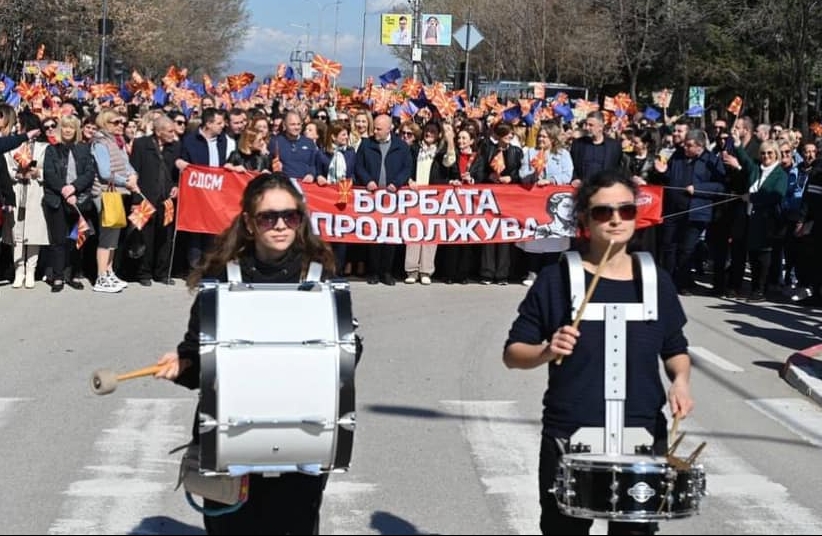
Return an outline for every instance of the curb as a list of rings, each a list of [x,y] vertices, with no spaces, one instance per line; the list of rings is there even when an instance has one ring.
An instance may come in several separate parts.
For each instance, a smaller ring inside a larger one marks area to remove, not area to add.
[[[797,351],[788,358],[780,372],[780,376],[792,386],[818,404],[822,406],[822,343],[803,350]]]

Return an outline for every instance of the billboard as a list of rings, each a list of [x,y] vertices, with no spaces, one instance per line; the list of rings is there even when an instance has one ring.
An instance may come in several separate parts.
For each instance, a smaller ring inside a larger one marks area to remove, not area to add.
[[[411,45],[412,39],[412,31],[413,17],[408,14],[382,14],[381,19],[381,44],[386,45]]]
[[[413,16],[409,14],[381,14],[381,45],[412,45],[412,32],[414,21]],[[420,37],[420,45],[450,46],[452,31],[452,14],[422,14],[422,25]]]
[[[422,14],[421,44],[426,45],[450,46],[451,42],[452,28],[452,16],[448,14]]]

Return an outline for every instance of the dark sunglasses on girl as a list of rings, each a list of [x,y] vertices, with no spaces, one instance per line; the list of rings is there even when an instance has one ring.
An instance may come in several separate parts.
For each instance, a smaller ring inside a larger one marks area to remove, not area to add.
[[[267,231],[273,229],[281,218],[287,227],[293,230],[298,228],[302,222],[303,218],[303,213],[296,209],[288,209],[281,211],[276,211],[272,210],[259,212],[254,217],[257,228],[262,231]]]
[[[615,211],[619,213],[620,219],[628,221],[634,220],[636,218],[638,210],[636,204],[630,203],[615,206],[611,205],[595,205],[589,208],[589,214],[592,219],[599,222],[607,222],[611,220]]]

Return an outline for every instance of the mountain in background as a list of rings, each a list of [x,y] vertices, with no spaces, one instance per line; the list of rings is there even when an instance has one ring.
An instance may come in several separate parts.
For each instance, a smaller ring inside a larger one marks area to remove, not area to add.
[[[258,81],[268,76],[272,76],[277,65],[261,63],[240,59],[235,59],[230,65],[227,74],[234,74],[244,72],[252,72]],[[337,82],[341,87],[359,87],[360,83],[360,69],[359,64],[355,65],[344,65],[341,75]],[[375,67],[366,65],[365,70],[365,74],[366,78],[372,76],[376,81],[379,75],[391,70],[394,67]],[[411,72],[409,67],[408,72],[403,71],[403,78],[411,76]]]

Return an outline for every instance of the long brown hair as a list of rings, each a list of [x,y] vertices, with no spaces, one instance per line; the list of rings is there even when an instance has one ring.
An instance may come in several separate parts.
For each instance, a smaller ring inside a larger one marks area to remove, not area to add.
[[[248,230],[243,219],[243,214],[255,215],[257,205],[267,191],[279,189],[284,190],[293,197],[297,204],[297,208],[303,215],[302,222],[296,232],[296,237],[291,249],[296,248],[302,255],[302,278],[307,272],[310,262],[320,262],[325,273],[333,274],[335,270],[335,257],[329,245],[313,233],[306,205],[301,194],[290,180],[288,176],[281,172],[261,174],[249,182],[244,191],[241,202],[241,213],[236,216],[229,227],[215,238],[214,244],[188,278],[187,285],[192,290],[196,290],[203,279],[222,276],[229,261],[238,260],[245,252],[254,248],[254,237]]]

